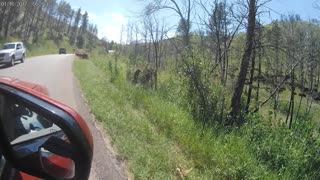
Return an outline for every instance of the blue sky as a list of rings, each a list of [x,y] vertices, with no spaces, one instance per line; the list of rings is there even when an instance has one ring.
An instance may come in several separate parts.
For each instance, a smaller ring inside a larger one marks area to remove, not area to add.
[[[274,19],[280,17],[276,14],[279,13],[286,15],[290,13],[295,13],[300,15],[302,19],[306,20],[314,18],[319,19],[320,19],[320,10],[315,9],[313,5],[315,4],[313,3],[318,3],[320,7],[320,0],[273,0],[267,4],[265,5],[268,7],[274,10],[275,12],[271,13],[272,17],[270,18]]]
[[[66,0],[75,8],[81,8],[89,13],[90,22],[98,25],[98,34],[99,38],[105,37],[109,40],[113,40],[119,42],[121,30],[122,26],[127,24],[128,20],[133,18],[134,13],[141,11],[142,5],[136,0],[70,0]],[[283,14],[295,13],[300,14],[303,19],[307,20],[313,18],[320,19],[320,10],[313,9],[313,4],[317,1],[320,7],[320,0],[273,0],[266,5],[266,6],[276,12],[270,12],[270,16],[266,13],[263,19],[264,23],[267,23],[279,17],[278,13]],[[178,19],[176,18],[170,18],[170,20],[167,17],[167,20],[171,21],[170,23],[176,24]]]

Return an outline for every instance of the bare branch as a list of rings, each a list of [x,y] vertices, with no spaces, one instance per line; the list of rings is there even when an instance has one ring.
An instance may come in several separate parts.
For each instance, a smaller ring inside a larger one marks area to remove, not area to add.
[[[252,113],[254,113],[258,112],[261,108],[262,107],[277,93],[285,82],[286,82],[287,78],[286,79],[287,75],[291,74],[294,69],[298,66],[300,62],[299,61],[294,64],[294,65],[286,75],[285,77],[277,86],[266,100],[264,101],[253,110]]]

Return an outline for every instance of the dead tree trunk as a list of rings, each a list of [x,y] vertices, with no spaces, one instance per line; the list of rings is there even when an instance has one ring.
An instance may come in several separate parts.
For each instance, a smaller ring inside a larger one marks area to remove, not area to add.
[[[10,26],[13,18],[12,18],[16,11],[16,7],[12,6],[11,6],[9,10],[9,14],[8,14],[5,26],[5,30],[4,37],[7,37],[9,34],[8,35],[10,27]]]
[[[251,62],[250,79],[249,80],[249,88],[247,98],[246,109],[246,113],[250,112],[249,111],[250,104],[251,100],[252,89],[253,83],[254,73],[255,65],[255,61],[256,49],[255,51],[254,49],[253,54],[251,58],[252,61]]]
[[[292,71],[291,76],[291,90],[290,105],[288,114],[287,119],[287,121],[289,116],[290,116],[289,127],[290,129],[292,126],[293,119],[294,107],[294,102],[295,90],[295,86],[294,82],[295,84],[294,77],[294,71]]]
[[[240,113],[241,109],[241,99],[247,72],[249,65],[250,59],[253,49],[254,32],[255,28],[256,16],[256,0],[250,0],[249,3],[249,9],[248,24],[246,36],[246,42],[245,51],[243,55],[241,64],[240,69],[240,71],[233,94],[231,102],[231,108],[230,117],[226,120],[226,125],[231,126],[233,125],[235,120],[237,120],[237,124],[240,125],[240,123],[238,117]]]
[[[256,99],[255,99],[257,103],[259,101],[259,97],[260,85],[260,79],[262,76],[262,71],[261,73],[262,69],[262,65],[261,62],[262,56],[261,47],[259,47],[258,52],[258,71],[257,86],[256,95]]]

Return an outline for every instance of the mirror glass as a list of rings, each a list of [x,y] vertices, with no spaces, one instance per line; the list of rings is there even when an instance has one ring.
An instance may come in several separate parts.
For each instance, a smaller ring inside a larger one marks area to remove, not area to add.
[[[55,146],[55,142],[48,142],[51,141],[56,141],[56,143],[60,143],[60,140],[65,141],[61,143],[61,144],[68,146],[69,141],[62,136],[61,139],[57,138],[53,138],[40,147],[39,151],[39,155],[41,164],[41,167],[46,170],[47,173],[53,176],[58,178],[69,179],[73,178],[75,175],[75,165],[74,161],[70,158],[66,158],[70,156],[66,154],[65,154],[58,149],[59,150],[55,149],[61,147],[61,145]],[[54,143],[52,144],[47,144],[49,143]]]
[[[14,123],[14,127],[15,128],[7,129],[7,134],[11,135],[10,139],[12,145],[39,137],[56,132],[61,131],[61,130],[58,126],[54,124],[44,117],[36,113],[36,112],[22,104],[14,103],[13,103],[10,108],[11,108],[13,123]]]
[[[49,117],[41,115],[40,110],[31,106],[24,102],[14,99],[3,98],[0,94],[1,110],[1,121],[3,128],[4,126],[5,133],[12,147],[14,155],[19,166],[35,169],[45,173],[57,179],[72,179],[75,175],[75,165],[73,155],[74,149],[72,144],[65,133],[57,124],[53,123],[54,117]]]

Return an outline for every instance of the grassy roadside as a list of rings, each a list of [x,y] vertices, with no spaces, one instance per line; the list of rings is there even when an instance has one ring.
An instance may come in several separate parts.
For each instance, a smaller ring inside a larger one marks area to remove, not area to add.
[[[130,170],[136,179],[177,179],[177,168],[184,170],[193,169],[187,178],[191,179],[277,179],[274,173],[269,171],[262,165],[257,162],[255,158],[251,156],[245,140],[238,135],[232,133],[221,136],[214,136],[211,131],[205,131],[204,133],[194,125],[190,115],[172,102],[169,102],[160,96],[157,92],[149,91],[137,86],[132,85],[125,80],[126,68],[124,64],[118,64],[118,74],[116,79],[113,74],[115,71],[112,65],[112,57],[109,56],[105,57],[96,57],[91,61],[75,61],[74,68],[75,74],[80,81],[81,87],[97,119],[102,122],[110,135],[113,143],[117,148],[122,156],[128,163]]]

